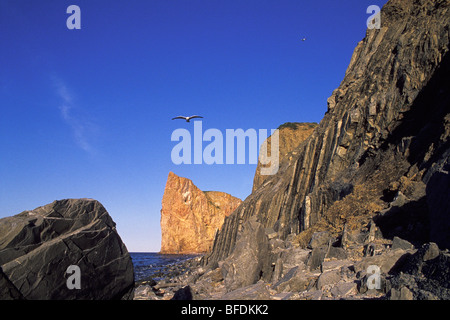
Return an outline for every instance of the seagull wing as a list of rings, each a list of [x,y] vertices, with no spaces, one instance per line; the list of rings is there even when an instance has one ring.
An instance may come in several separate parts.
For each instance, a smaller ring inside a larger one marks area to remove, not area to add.
[[[187,118],[191,119],[198,118],[203,118],[203,117],[198,115],[194,115]]]
[[[183,116],[178,116],[171,119],[173,120],[178,119],[182,119],[186,120],[188,118]]]

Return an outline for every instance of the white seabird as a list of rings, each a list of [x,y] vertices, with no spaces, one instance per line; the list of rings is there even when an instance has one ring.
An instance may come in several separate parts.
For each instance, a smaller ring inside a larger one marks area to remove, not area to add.
[[[198,118],[203,118],[203,117],[198,115],[194,115],[192,116],[187,116],[189,117],[183,116],[179,116],[172,118],[172,120],[179,119],[183,119],[187,121],[185,122],[190,122],[191,119]]]

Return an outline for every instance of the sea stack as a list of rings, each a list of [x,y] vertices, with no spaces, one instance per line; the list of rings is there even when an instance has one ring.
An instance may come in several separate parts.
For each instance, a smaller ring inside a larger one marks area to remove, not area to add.
[[[161,218],[161,231],[162,235],[161,248],[161,253],[170,254],[206,253],[212,246],[216,232],[222,227],[225,217],[229,215],[241,204],[241,200],[226,193],[213,191],[204,192],[195,186],[191,180],[186,178],[180,177],[170,171],[167,181],[162,201]]]

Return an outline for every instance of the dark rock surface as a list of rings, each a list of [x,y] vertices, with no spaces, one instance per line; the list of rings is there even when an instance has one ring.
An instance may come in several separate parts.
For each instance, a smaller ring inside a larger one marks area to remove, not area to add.
[[[243,229],[231,255],[220,264],[224,277],[227,290],[231,291],[241,287],[253,284],[262,278],[267,281],[271,279],[272,273],[271,263],[272,261],[268,238],[262,225],[254,219],[250,219],[243,227]]]
[[[24,298],[23,296],[10,280],[7,277],[0,268],[0,299],[3,300],[23,300]]]
[[[410,249],[414,249],[414,246],[409,242],[396,236],[393,238],[392,247],[393,250],[398,249],[402,249],[406,250]]]
[[[278,141],[279,150],[278,160],[282,162],[285,158],[288,162],[290,157],[292,158],[291,152],[312,133],[317,125],[317,123],[289,123],[291,122],[278,126],[278,133],[279,136]],[[265,144],[269,155],[271,151],[271,141],[272,137],[271,136],[266,139],[261,147],[258,162],[253,181],[253,186],[252,191],[256,190],[263,185],[265,181],[269,176],[261,174],[261,169],[267,167],[262,163],[267,163],[266,154],[262,151]]]
[[[115,224],[104,207],[97,201],[89,199],[65,199],[10,217],[0,219],[0,267],[1,299],[15,299],[19,298],[44,300],[49,299],[131,299],[134,286],[134,275],[131,257],[116,231]],[[66,272],[69,265],[77,265],[80,269],[81,288],[69,290],[66,283],[71,274]]]
[[[449,194],[450,120],[450,55],[449,51],[450,5],[449,0],[390,0],[381,11],[381,29],[367,30],[366,36],[356,47],[343,81],[328,100],[328,111],[310,136],[281,161],[278,173],[256,185],[251,195],[225,220],[222,228],[215,238],[212,251],[202,258],[201,264],[183,277],[171,280],[181,288],[188,285],[195,299],[382,299],[449,299],[450,269],[449,250],[450,224]]]
[[[186,286],[181,288],[176,291],[172,299],[170,300],[193,300],[193,297],[190,286],[188,285]]]
[[[432,240],[442,249],[449,248],[449,236],[448,167],[450,152],[450,57],[449,48],[450,2],[442,0],[390,0],[381,11],[382,29],[367,30],[366,37],[357,45],[343,80],[328,100],[328,111],[314,132],[294,150],[289,158],[281,161],[278,173],[268,178],[226,219],[222,228],[215,238],[212,251],[203,258],[203,265],[213,269],[232,254],[246,222],[254,216],[264,228],[273,230],[281,240],[296,239],[299,246],[306,247],[315,232],[326,231],[337,240],[352,260],[360,255],[377,256],[386,251],[386,242],[373,242],[374,237],[381,237],[392,244],[393,237],[398,237],[418,248]],[[317,269],[326,255],[322,246],[318,244],[309,262]],[[397,256],[391,253],[383,265],[387,268]],[[404,249],[406,244],[396,241],[394,245]],[[278,260],[274,258],[271,263],[276,265]],[[278,267],[277,278],[281,276]]]
[[[450,153],[447,150],[446,161],[441,164],[440,163],[436,163],[429,175],[429,180],[426,188],[427,202],[430,212],[430,226],[431,240],[437,242],[443,247],[450,248],[450,178]]]

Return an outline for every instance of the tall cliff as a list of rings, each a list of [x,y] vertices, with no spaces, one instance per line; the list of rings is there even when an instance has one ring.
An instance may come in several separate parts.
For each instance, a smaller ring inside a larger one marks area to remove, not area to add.
[[[278,143],[279,145],[279,162],[283,162],[285,158],[292,158],[291,152],[295,153],[294,149],[302,142],[311,135],[317,125],[316,123],[296,123],[288,122],[278,127],[279,139]],[[270,176],[266,175],[261,175],[261,167],[264,167],[263,163],[267,162],[261,159],[266,156],[263,152],[260,152],[259,159],[254,178],[252,192],[259,188]],[[268,156],[270,157],[271,143],[271,136],[266,139]]]
[[[213,191],[204,192],[195,186],[192,181],[186,178],[180,177],[170,171],[162,200],[161,219],[161,231],[162,235],[161,248],[161,253],[170,254],[203,253],[211,249],[215,234],[219,230],[223,224],[225,217],[232,213],[234,209],[240,205],[242,201],[226,193]]]
[[[215,265],[233,252],[238,234],[250,217],[254,217],[266,228],[273,228],[282,240],[292,233],[301,239],[316,229],[326,229],[339,236],[346,224],[356,228],[372,218],[386,237],[400,236],[413,242],[436,241],[440,247],[450,247],[449,230],[448,188],[450,116],[450,69],[449,42],[450,2],[446,0],[390,0],[381,10],[381,29],[367,30],[365,38],[357,45],[343,80],[328,100],[328,110],[319,125],[309,137],[297,147],[291,158],[281,162],[279,171],[251,194],[225,221],[215,240],[211,253],[204,258],[204,264]]]

